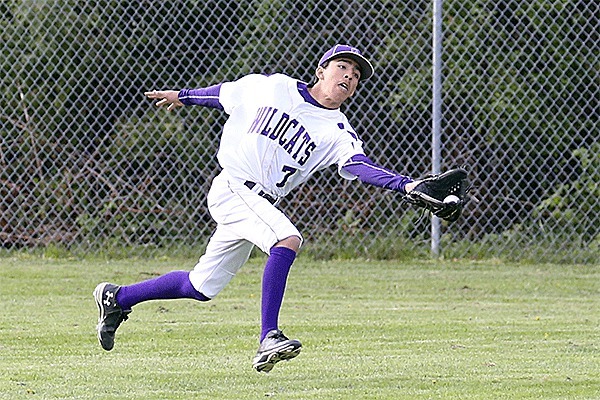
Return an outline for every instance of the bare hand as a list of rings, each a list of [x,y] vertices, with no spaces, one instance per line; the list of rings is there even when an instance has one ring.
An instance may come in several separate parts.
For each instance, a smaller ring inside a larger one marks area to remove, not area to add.
[[[152,91],[144,92],[144,94],[147,98],[154,99],[158,99],[160,100],[154,104],[158,107],[162,107],[167,105],[167,110],[171,111],[176,108],[184,106],[184,104],[179,101],[178,97],[179,91],[171,90],[167,90],[165,91]]]

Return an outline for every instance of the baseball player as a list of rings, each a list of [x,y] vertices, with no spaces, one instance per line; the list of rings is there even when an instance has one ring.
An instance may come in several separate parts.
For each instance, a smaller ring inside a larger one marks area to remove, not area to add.
[[[318,62],[314,77],[308,84],[282,74],[265,75],[251,74],[236,80],[204,88],[145,92],[148,98],[158,100],[156,106],[173,110],[178,107],[195,105],[220,109],[229,115],[223,129],[217,156],[222,171],[214,179],[207,196],[208,208],[217,225],[204,253],[192,271],[174,271],[153,279],[125,286],[105,282],[98,285],[93,293],[100,313],[97,329],[99,342],[106,351],[113,348],[115,331],[131,312],[134,305],[147,300],[188,298],[205,302],[214,299],[235,275],[248,259],[255,245],[268,255],[262,278],[261,327],[258,350],[253,360],[253,368],[260,372],[269,372],[277,362],[294,358],[300,353],[302,345],[298,340],[288,339],[279,328],[278,320],[289,272],[303,241],[301,233],[277,206],[278,201],[307,180],[317,171],[335,165],[342,178],[361,181],[405,194],[419,182],[379,166],[364,154],[363,144],[339,106],[355,94],[358,84],[374,75],[372,65],[358,49],[347,45],[336,45],[325,52]]]

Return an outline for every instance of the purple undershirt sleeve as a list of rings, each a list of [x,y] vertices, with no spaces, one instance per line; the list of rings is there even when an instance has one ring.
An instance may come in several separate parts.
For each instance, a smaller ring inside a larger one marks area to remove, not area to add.
[[[386,169],[376,164],[366,156],[361,154],[351,157],[342,167],[345,171],[357,177],[360,181],[380,187],[400,192],[405,194],[405,185],[414,181],[409,177],[401,175]]]
[[[220,89],[222,84],[218,84],[206,88],[188,89],[182,89],[179,93],[179,100],[185,105],[197,105],[222,110],[224,109],[219,100]]]

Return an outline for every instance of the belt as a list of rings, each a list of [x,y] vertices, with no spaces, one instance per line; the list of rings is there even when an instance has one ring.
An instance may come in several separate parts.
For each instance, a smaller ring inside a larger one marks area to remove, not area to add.
[[[278,199],[270,195],[262,190],[256,193],[268,201],[272,204],[274,204],[277,200]],[[254,183],[256,182],[246,181],[243,184],[251,190],[258,184]]]

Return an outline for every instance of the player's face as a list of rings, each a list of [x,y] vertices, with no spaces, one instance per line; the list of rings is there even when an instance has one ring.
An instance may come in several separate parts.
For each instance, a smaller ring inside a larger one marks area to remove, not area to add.
[[[360,70],[358,64],[352,60],[344,58],[339,58],[331,61],[323,71],[323,82],[325,85],[325,89],[331,100],[338,102],[341,104],[355,93],[360,77]]]

